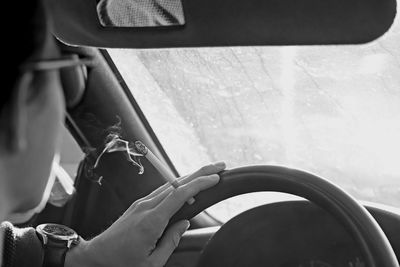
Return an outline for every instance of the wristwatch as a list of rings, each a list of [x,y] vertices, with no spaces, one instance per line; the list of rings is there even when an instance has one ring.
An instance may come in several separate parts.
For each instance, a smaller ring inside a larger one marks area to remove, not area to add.
[[[36,232],[43,245],[44,251],[44,258],[43,267],[64,267],[65,258],[67,251],[71,248],[75,246],[79,243],[80,239],[79,235],[73,230],[66,226],[58,224],[42,224],[36,227]]]

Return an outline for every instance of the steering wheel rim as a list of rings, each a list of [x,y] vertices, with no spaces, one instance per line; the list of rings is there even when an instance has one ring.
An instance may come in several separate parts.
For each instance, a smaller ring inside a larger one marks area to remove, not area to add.
[[[190,206],[186,204],[170,219],[170,224],[185,219],[191,219],[205,209],[223,200],[234,196],[252,192],[267,191],[271,191],[287,193],[299,196],[309,200],[319,206],[338,219],[350,232],[359,246],[364,255],[367,266],[374,267],[400,267],[396,256],[386,236],[378,224],[368,211],[353,198],[337,186],[322,178],[312,174],[303,171],[277,166],[252,166],[242,167],[224,171],[220,173],[220,182],[216,186],[202,192],[196,196],[196,202]]]

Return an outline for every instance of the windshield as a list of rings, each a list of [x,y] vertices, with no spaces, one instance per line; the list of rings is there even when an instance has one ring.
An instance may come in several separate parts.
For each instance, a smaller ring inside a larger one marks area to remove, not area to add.
[[[230,168],[252,164],[266,164],[279,165],[302,169],[316,174],[336,183],[358,199],[372,201],[400,207],[400,34],[398,20],[391,30],[380,39],[369,44],[353,46],[257,47],[145,50],[107,50],[112,58],[167,153],[180,173],[188,173],[202,165],[214,161],[225,160]],[[247,203],[266,196],[252,195],[246,198]],[[235,205],[229,203],[230,209],[244,204],[239,200]]]

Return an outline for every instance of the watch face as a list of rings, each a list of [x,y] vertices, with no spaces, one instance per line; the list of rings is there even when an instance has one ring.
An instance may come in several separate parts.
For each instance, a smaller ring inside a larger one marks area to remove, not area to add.
[[[54,235],[69,236],[73,235],[75,232],[71,229],[64,226],[51,224],[46,224],[43,230],[46,234]]]
[[[50,238],[53,238],[63,240],[68,240],[78,238],[78,236],[75,231],[63,225],[55,224],[42,224],[37,227],[37,231],[38,231]]]

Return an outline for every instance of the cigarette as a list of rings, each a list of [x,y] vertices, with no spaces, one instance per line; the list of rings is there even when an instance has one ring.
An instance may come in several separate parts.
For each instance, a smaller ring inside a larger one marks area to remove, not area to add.
[[[176,178],[168,168],[168,167],[159,160],[141,141],[137,141],[136,140],[135,145],[136,150],[140,153],[156,168],[163,178],[175,188],[179,188],[179,184]],[[196,199],[192,198],[191,198],[186,202],[190,205],[194,203]]]

